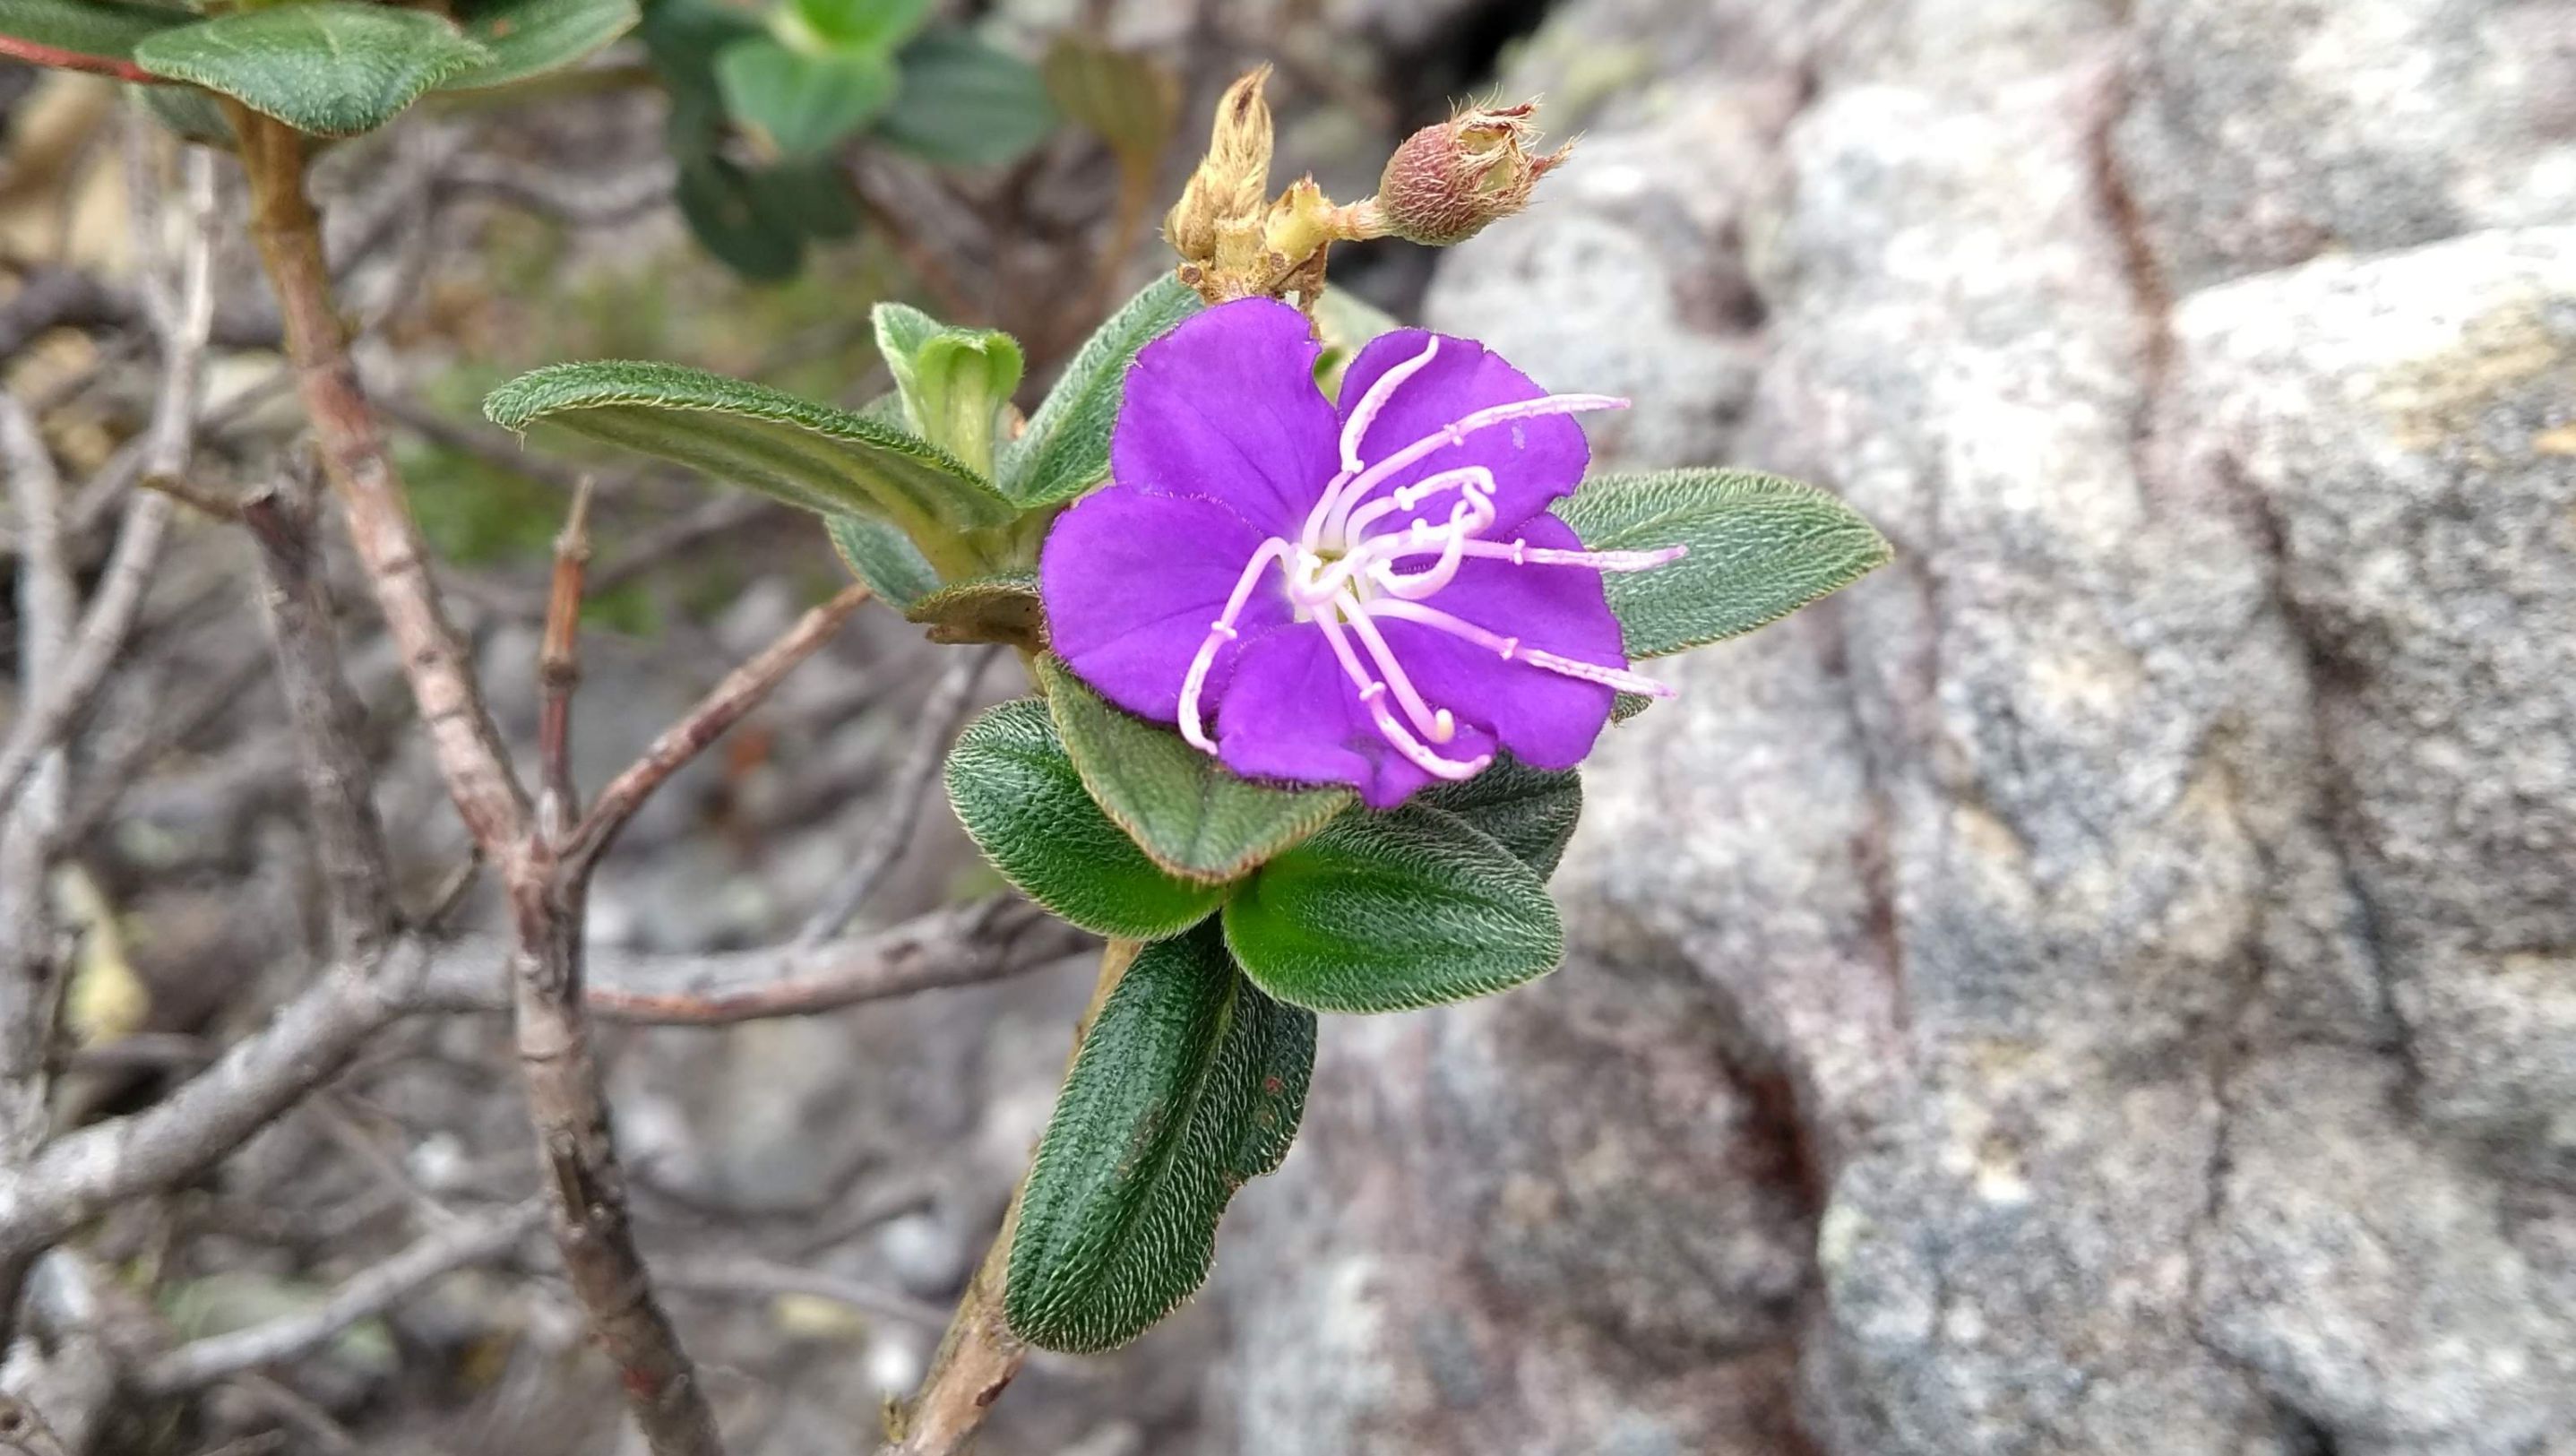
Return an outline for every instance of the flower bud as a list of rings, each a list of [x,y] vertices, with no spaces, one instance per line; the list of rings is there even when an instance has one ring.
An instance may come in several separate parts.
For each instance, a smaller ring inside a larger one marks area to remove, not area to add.
[[[1524,209],[1539,178],[1568,158],[1572,143],[1544,155],[1531,154],[1540,133],[1532,118],[1535,102],[1504,108],[1470,108],[1441,123],[1417,131],[1396,149],[1384,170],[1375,202],[1378,223],[1389,233],[1426,246],[1447,246],[1466,240],[1493,221]]]
[[[1267,181],[1273,146],[1272,117],[1261,92],[1271,69],[1265,65],[1246,74],[1230,86],[1219,102],[1208,151],[1165,220],[1165,235],[1175,250],[1188,262],[1213,262],[1230,234],[1258,233],[1267,202]]]

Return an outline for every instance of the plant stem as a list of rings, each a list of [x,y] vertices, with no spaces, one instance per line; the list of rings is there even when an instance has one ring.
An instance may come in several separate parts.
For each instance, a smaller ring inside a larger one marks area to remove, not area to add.
[[[1016,1224],[1028,1177],[1025,1173],[1012,1196],[997,1235],[967,1287],[918,1392],[905,1407],[889,1411],[888,1440],[877,1456],[952,1456],[966,1449],[1025,1358],[1028,1346],[1009,1328],[1004,1310],[1005,1288]],[[1097,984],[1072,1038],[1076,1054],[1103,1005],[1143,947],[1143,942],[1112,939],[1103,947]]]

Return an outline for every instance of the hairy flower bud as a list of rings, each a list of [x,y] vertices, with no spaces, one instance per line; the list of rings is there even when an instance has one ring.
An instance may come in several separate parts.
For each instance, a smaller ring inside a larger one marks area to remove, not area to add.
[[[1223,246],[1248,232],[1257,236],[1267,204],[1267,181],[1273,146],[1272,117],[1261,92],[1271,70],[1265,65],[1246,74],[1229,87],[1219,102],[1208,151],[1165,220],[1165,237],[1185,260],[1202,264],[1216,261]]]
[[[1396,149],[1384,170],[1375,202],[1376,221],[1387,233],[1427,246],[1447,246],[1466,240],[1493,221],[1524,209],[1539,178],[1567,159],[1572,143],[1546,154],[1531,154],[1540,132],[1532,119],[1535,102],[1504,108],[1469,108],[1443,123],[1418,130]]]

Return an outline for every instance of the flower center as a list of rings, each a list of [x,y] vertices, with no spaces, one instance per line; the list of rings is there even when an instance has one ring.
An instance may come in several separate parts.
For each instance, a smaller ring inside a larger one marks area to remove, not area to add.
[[[1478,625],[1427,603],[1453,582],[1467,559],[1499,560],[1520,567],[1639,571],[1680,558],[1683,546],[1653,551],[1566,551],[1486,538],[1496,521],[1494,476],[1488,467],[1464,466],[1436,472],[1406,487],[1383,489],[1396,474],[1481,430],[1536,418],[1623,407],[1627,401],[1598,395],[1552,395],[1477,410],[1371,463],[1362,457],[1362,441],[1400,388],[1435,359],[1441,341],[1434,335],[1419,354],[1389,368],[1353,407],[1340,437],[1341,470],[1324,490],[1296,538],[1272,537],[1255,550],[1186,674],[1178,706],[1184,739],[1212,755],[1218,749],[1204,729],[1199,702],[1208,673],[1258,584],[1274,562],[1281,566],[1296,621],[1320,629],[1382,736],[1409,760],[1435,777],[1467,779],[1491,763],[1490,754],[1460,760],[1432,749],[1456,738],[1456,715],[1424,700],[1378,625],[1385,620],[1403,621],[1451,635],[1533,667],[1626,691],[1669,697],[1672,689],[1620,666],[1583,661],[1523,646],[1521,638]]]

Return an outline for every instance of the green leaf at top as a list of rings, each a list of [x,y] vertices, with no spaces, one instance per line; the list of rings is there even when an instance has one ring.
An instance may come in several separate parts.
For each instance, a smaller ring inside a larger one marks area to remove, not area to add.
[[[1125,1345],[1189,1297],[1208,1276],[1219,1218],[1237,1187],[1281,1163],[1300,1123],[1315,1050],[1315,1016],[1268,998],[1236,971],[1214,926],[1144,948],[1112,991],[1082,1044],[1039,1148],[1020,1207],[1005,1282],[1004,1313],[1013,1330],[1038,1347],[1088,1353]]]
[[[826,51],[888,53],[919,29],[933,7],[934,0],[791,0],[781,24],[782,34],[799,48],[820,54]]]
[[[971,838],[1006,879],[1058,916],[1099,935],[1152,940],[1176,933],[1204,919],[1224,897],[1224,889],[1181,880],[1158,868],[1094,802],[1059,739],[1044,703],[1027,699],[999,705],[968,726],[951,752],[945,775],[952,807]]]
[[[810,55],[763,33],[729,43],[715,58],[715,76],[728,113],[766,138],[780,157],[792,161],[819,157],[854,135],[892,102],[898,85],[897,73],[889,57],[875,51],[836,51]]]
[[[1022,571],[972,577],[937,588],[905,607],[906,619],[929,627],[929,641],[950,645],[998,643],[1033,651],[1046,647],[1045,624],[1034,573]]]
[[[828,538],[845,563],[879,600],[904,611],[939,590],[939,577],[902,530],[879,518],[837,512],[824,516]]]
[[[1505,753],[1491,766],[1466,781],[1436,785],[1422,793],[1419,802],[1455,815],[1494,839],[1545,880],[1554,872],[1578,823],[1582,807],[1581,775],[1575,770],[1554,771],[1534,768]]]
[[[879,349],[896,382],[906,417],[915,431],[985,473],[991,469],[995,421],[1018,385],[1026,362],[1020,346],[1010,335],[996,330],[945,326],[922,311],[903,303],[878,303],[872,317]]]
[[[1562,926],[1538,874],[1508,849],[1454,814],[1415,802],[1390,812],[1345,814],[1310,839],[1270,860],[1238,888],[1222,914],[1227,943],[1248,976],[1275,999],[1314,1010],[1363,1013],[1412,1009],[1504,990],[1553,969],[1563,954]]]
[[[1290,788],[1241,779],[1169,730],[1137,719],[1101,698],[1055,657],[1040,658],[1036,669],[1063,744],[1095,801],[1160,867],[1192,881],[1219,884],[1238,878],[1317,829],[1353,804],[1355,796],[1344,788]]]
[[[756,384],[660,362],[598,361],[545,366],[502,385],[484,400],[486,417],[513,431],[548,422],[588,438],[658,456],[816,512],[875,514],[904,527],[928,550],[925,533],[935,536],[942,526],[999,525],[1014,513],[974,471],[926,442],[888,424]]]
[[[351,136],[380,126],[433,86],[494,58],[449,22],[428,12],[335,0],[231,13],[151,34],[135,46],[134,59],[146,72],[207,88],[309,134]]]
[[[492,60],[452,75],[440,84],[444,91],[502,86],[568,67],[588,57],[634,28],[642,16],[636,0],[488,0],[459,8],[459,20],[465,34],[490,52]]]
[[[1109,440],[1122,399],[1126,373],[1141,348],[1204,307],[1200,297],[1168,273],[1149,284],[1096,330],[1068,366],[998,468],[1002,492],[1025,507],[1056,503],[1078,496],[1106,478],[1109,467]]]
[[[1849,584],[1891,558],[1891,547],[1870,524],[1838,499],[1813,487],[1775,476],[1736,470],[1688,469],[1652,473],[1597,476],[1551,508],[1593,550],[1653,549],[1679,544],[1690,548],[1682,559],[1649,571],[1604,576],[1610,606],[1621,621],[1626,654],[1634,660],[1668,654],[1752,631]]]
[[[62,55],[109,61],[131,61],[137,43],[160,31],[196,24],[198,17],[187,10],[126,3],[122,0],[0,0],[0,36]]]
[[[961,30],[937,30],[919,37],[898,56],[901,81],[896,103],[875,123],[874,136],[936,164],[963,168],[998,167],[1019,160],[1048,136],[1059,119],[1036,67]]]

